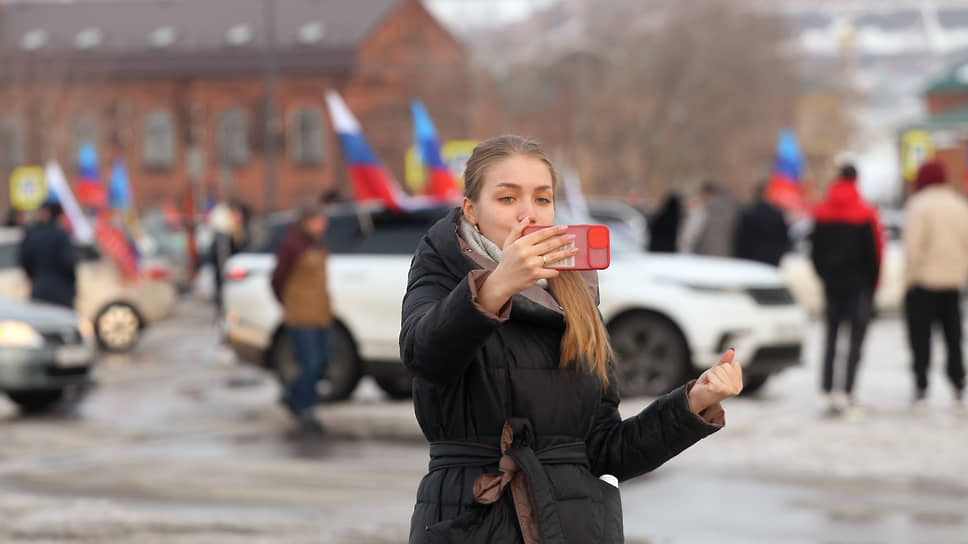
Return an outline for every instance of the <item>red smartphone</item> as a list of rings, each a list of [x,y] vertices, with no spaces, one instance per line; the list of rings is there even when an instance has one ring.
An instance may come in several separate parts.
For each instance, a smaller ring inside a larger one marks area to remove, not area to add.
[[[608,227],[603,225],[569,225],[561,235],[572,234],[576,236],[574,243],[562,248],[576,247],[580,250],[574,256],[552,264],[547,264],[548,268],[552,268],[560,270],[598,270],[608,268],[610,261],[610,235]],[[529,226],[524,229],[523,236],[549,227],[547,226]]]

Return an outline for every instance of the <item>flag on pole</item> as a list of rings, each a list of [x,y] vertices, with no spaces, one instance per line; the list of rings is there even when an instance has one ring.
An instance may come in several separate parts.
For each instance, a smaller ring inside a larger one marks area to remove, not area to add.
[[[442,202],[457,202],[462,195],[462,191],[449,167],[442,161],[440,143],[433,122],[423,103],[418,99],[411,101],[411,109],[414,122],[414,133],[416,146],[419,151],[418,155],[427,174],[427,181],[425,185],[425,194]]]
[[[806,213],[809,209],[806,203],[802,179],[805,163],[794,135],[789,129],[785,129],[780,132],[777,144],[774,169],[767,187],[766,199],[785,210],[797,213]]]
[[[126,280],[132,280],[138,277],[140,257],[133,242],[126,233],[124,228],[113,223],[112,212],[103,209],[98,215],[94,225],[99,248],[115,262]]]
[[[108,190],[108,203],[111,208],[115,210],[124,212],[129,210],[133,205],[133,199],[129,179],[123,159],[119,158],[115,158],[112,168],[111,177]]]
[[[366,140],[359,123],[337,92],[329,90],[325,97],[333,126],[340,139],[345,158],[348,163],[356,200],[361,203],[366,202],[379,201],[392,210],[400,212],[408,199],[398,182],[394,179],[378,159]]]
[[[97,155],[94,147],[89,141],[80,145],[78,152],[78,160],[79,176],[77,188],[77,199],[82,206],[98,210],[107,205],[107,193],[104,186],[100,181]]]
[[[73,236],[80,244],[91,244],[94,240],[94,233],[91,226],[74,196],[59,164],[51,159],[46,166],[46,180],[50,199],[60,204],[69,222]]]

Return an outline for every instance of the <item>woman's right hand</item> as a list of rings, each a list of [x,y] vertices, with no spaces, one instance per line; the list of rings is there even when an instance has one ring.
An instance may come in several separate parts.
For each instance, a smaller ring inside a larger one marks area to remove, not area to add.
[[[515,225],[505,241],[503,247],[501,261],[483,285],[479,298],[486,309],[497,313],[512,296],[535,284],[538,280],[554,278],[559,274],[558,270],[546,266],[572,256],[579,251],[575,248],[561,249],[565,246],[574,242],[575,235],[562,235],[567,226],[553,226],[522,236],[523,230],[531,223],[532,217],[527,217]]]

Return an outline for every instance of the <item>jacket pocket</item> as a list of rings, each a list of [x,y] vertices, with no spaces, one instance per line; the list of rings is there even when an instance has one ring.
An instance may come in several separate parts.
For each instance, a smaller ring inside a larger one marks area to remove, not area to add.
[[[602,522],[604,535],[602,542],[607,543],[624,543],[624,531],[620,489],[598,478],[599,485],[602,489],[603,505],[603,517]]]

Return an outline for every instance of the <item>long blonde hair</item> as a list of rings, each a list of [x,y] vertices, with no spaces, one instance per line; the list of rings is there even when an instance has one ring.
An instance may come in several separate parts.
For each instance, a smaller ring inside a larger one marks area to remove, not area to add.
[[[608,385],[608,363],[612,356],[612,350],[591,291],[579,271],[563,271],[557,277],[549,279],[549,290],[564,311],[566,327],[561,342],[560,366],[564,368],[575,362],[579,367],[600,379],[603,385]],[[498,161],[517,155],[538,159],[547,166],[551,175],[553,188],[557,187],[558,178],[556,171],[538,143],[515,135],[505,135],[486,140],[478,144],[466,164],[464,176],[465,184],[464,196],[476,203],[479,199],[487,169]]]

